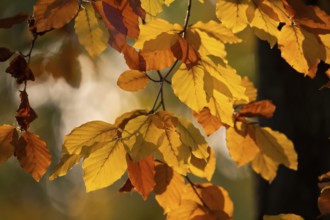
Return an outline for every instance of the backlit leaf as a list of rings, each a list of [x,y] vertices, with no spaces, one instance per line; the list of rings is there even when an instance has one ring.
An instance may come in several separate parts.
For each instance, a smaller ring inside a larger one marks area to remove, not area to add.
[[[45,142],[37,135],[27,131],[25,131],[22,135],[18,141],[18,144],[15,150],[15,154],[21,166],[26,172],[31,174],[33,178],[38,182],[47,170],[51,162],[51,156]]]
[[[204,130],[207,135],[211,135],[212,134],[219,129],[222,125],[222,124],[219,118],[215,116],[212,115],[209,108],[205,107],[198,113],[197,112],[193,112],[193,114],[198,123],[201,124],[204,129]]]
[[[9,49],[4,47],[0,47],[0,62],[3,62],[9,59],[14,53],[14,52]]]
[[[249,0],[217,0],[216,7],[216,14],[217,18],[221,21],[223,25],[230,29],[235,33],[239,32],[246,28],[246,27],[248,23],[246,13],[248,6]]]
[[[208,104],[208,108],[210,109],[211,114],[215,116],[219,119],[220,119],[221,123],[231,126],[233,126],[233,115],[234,111],[233,106],[233,101],[229,98],[216,90],[213,90],[212,96]]]
[[[100,144],[111,142],[117,133],[117,129],[114,125],[101,121],[92,121],[84,124],[74,129],[66,136],[65,136],[63,148],[70,154],[85,154],[86,152],[90,152],[92,147],[98,143],[102,143]]]
[[[194,111],[198,111],[202,110],[204,106],[207,106],[206,95],[204,89],[204,82],[203,80],[204,76],[204,72],[203,68],[199,65],[194,66],[188,70],[185,64],[181,64],[179,68],[175,73],[172,79],[172,87],[176,96],[185,104]]]
[[[254,159],[251,164],[252,165],[252,169],[257,173],[261,175],[264,179],[270,181],[268,182],[272,182],[276,176],[279,164],[273,160],[265,154],[259,152]]]
[[[1,125],[0,128],[0,164],[6,161],[14,154],[15,148],[17,144],[18,138],[18,134],[16,128],[16,127],[9,125]]]
[[[275,106],[270,100],[263,100],[259,101],[256,101],[245,105],[238,111],[239,116],[248,117],[253,117],[260,116],[268,118],[271,118],[273,115],[276,107]]]
[[[149,50],[151,51],[145,50],[140,50],[140,52],[139,52],[145,61],[146,65],[146,69],[147,71],[154,70],[160,70],[169,67],[175,62],[176,58],[174,57],[172,52],[170,48],[162,50]]]
[[[200,59],[200,55],[199,54],[186,40],[182,38],[178,38],[176,43],[171,47],[171,49],[175,57],[182,62],[186,64],[187,68],[190,69],[197,64]]]
[[[184,190],[185,186],[184,180],[182,176],[177,173],[171,168],[165,164],[158,164],[156,167],[155,181],[156,183],[154,190],[156,199],[159,204],[163,209],[165,214],[171,211],[176,209],[180,206],[181,202],[182,192]]]
[[[110,140],[99,143],[98,149],[92,152],[88,157],[84,159],[83,163],[84,179],[87,192],[103,188],[111,185],[121,177],[124,173],[126,171],[127,165],[125,158],[126,154],[126,151],[122,143],[119,139],[113,139],[112,141],[110,136]]]
[[[33,11],[35,23],[34,25],[37,33],[48,31],[52,29],[57,29],[62,27],[71,21],[77,14],[79,10],[79,0],[38,0],[34,5],[34,9]]]
[[[141,0],[141,4],[143,9],[145,9],[145,10],[148,15],[155,16],[161,12],[162,12],[163,3],[164,5],[165,3],[168,7],[174,0]]]
[[[118,127],[119,130],[123,130],[127,123],[131,120],[141,115],[147,115],[148,112],[145,110],[134,110],[130,112],[127,112],[116,118],[115,122],[115,126]]]
[[[145,200],[147,199],[149,195],[153,190],[155,186],[155,172],[156,174],[155,167],[155,162],[152,156],[149,156],[137,162],[133,162],[129,157],[128,154],[126,158],[127,162],[127,165],[128,175],[131,182],[134,187],[135,187],[136,191],[140,193],[144,199]]]
[[[145,88],[147,85],[149,81],[149,80],[145,73],[137,70],[128,70],[121,74],[119,78],[118,77],[117,85],[122,89],[128,91],[137,91]]]
[[[302,218],[302,217],[295,214],[281,214],[279,215],[267,215],[263,216],[263,220],[304,220],[304,218]]]
[[[53,180],[58,177],[60,177],[66,175],[69,170],[75,165],[78,164],[83,157],[82,155],[76,154],[64,154],[64,156],[63,154],[59,163],[58,163],[49,177],[49,180]]]
[[[0,19],[0,28],[4,28],[7,29],[11,28],[14,25],[19,24],[27,20],[28,16],[28,15],[24,13],[20,13],[12,17],[9,17]]]
[[[90,3],[84,3],[81,10],[75,20],[75,31],[78,37],[80,44],[84,46],[90,56],[94,58],[101,54],[107,47],[107,37],[101,28],[98,20],[95,14],[93,7]]]
[[[216,159],[214,153],[214,151],[209,146],[208,150],[209,156],[207,159],[208,160],[196,158],[194,155],[191,155],[189,167],[189,170],[195,175],[202,178],[206,178],[207,180],[211,181],[212,178],[215,170],[216,163]]]

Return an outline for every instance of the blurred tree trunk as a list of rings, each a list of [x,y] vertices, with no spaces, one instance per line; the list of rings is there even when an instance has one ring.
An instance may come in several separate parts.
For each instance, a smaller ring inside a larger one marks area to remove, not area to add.
[[[295,148],[298,154],[298,171],[293,171],[280,166],[276,179],[270,184],[257,176],[258,219],[262,219],[263,214],[294,213],[302,216],[307,220],[311,220],[315,219],[320,215],[317,205],[317,199],[320,191],[318,187],[318,176],[330,170],[330,89],[318,90],[322,85],[326,83],[328,79],[324,73],[329,66],[321,64],[316,77],[312,79],[305,77],[301,74],[294,71],[280,56],[280,51],[276,48],[270,50],[268,44],[260,41],[258,44],[259,60],[259,97],[262,99],[271,99],[277,107],[273,120],[265,120],[261,121],[261,126],[268,126],[285,134],[294,142]],[[317,1],[309,1],[309,4],[315,3]],[[325,217],[319,219],[330,219]]]

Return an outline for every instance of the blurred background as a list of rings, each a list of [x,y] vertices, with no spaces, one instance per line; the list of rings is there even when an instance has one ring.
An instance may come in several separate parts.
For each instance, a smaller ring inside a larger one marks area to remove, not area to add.
[[[122,113],[139,108],[151,108],[155,97],[149,94],[157,94],[157,87],[151,84],[142,92],[132,93],[124,92],[117,87],[116,80],[121,73],[127,69],[123,56],[109,47],[98,59],[92,60],[79,44],[73,30],[73,24],[69,24],[65,29],[48,33],[37,40],[31,62],[31,67],[37,79],[34,83],[29,82],[27,91],[29,95],[30,103],[40,117],[32,123],[31,129],[45,140],[52,154],[51,170],[59,161],[63,137],[76,127],[91,120],[103,120],[111,123]],[[38,184],[20,166],[16,158],[12,158],[5,163],[0,164],[0,220],[38,219],[49,220],[65,219],[70,220],[109,219],[118,220],[137,219],[150,220],[166,219],[152,194],[145,202],[137,193],[119,194],[118,190],[124,182],[125,177],[110,187],[86,194],[82,174],[81,165],[77,165],[65,176],[52,181],[48,180],[49,170]],[[227,189],[235,205],[234,220],[249,220],[260,219],[261,214],[277,214],[285,212],[294,212],[314,219],[317,214],[316,200],[318,191],[315,177],[329,170],[328,155],[322,157],[324,167],[312,169],[312,179],[306,187],[300,182],[287,180],[293,175],[279,177],[270,185],[252,173],[249,167],[238,168],[230,159],[225,144],[225,131],[221,129],[208,138],[211,147],[215,148],[217,159],[217,168],[212,182]],[[297,122],[282,114],[292,114],[286,108],[288,100],[283,103],[283,97],[288,95],[282,85],[290,85],[283,82],[288,67],[282,61],[281,78],[275,70],[279,57],[277,49],[269,51],[269,46],[256,41],[248,28],[238,35],[244,39],[243,44],[227,46],[229,63],[242,75],[246,75],[261,88],[259,97],[272,99],[277,106],[276,121],[263,123],[283,132],[287,131],[290,138],[296,138],[301,144],[301,134],[294,134],[296,127],[286,125]],[[19,104],[17,87],[14,79],[4,72],[9,63],[0,63],[0,124],[16,125],[15,114]],[[31,37],[26,24],[21,24],[7,30],[0,29],[0,47],[7,47],[13,50],[28,51],[31,43]],[[325,123],[321,125],[312,121],[305,125],[317,136],[324,136],[329,129],[329,94],[322,91],[321,104],[314,109],[319,111],[316,117]],[[2,0],[0,4],[0,18],[10,17],[20,12],[31,14],[34,1]],[[207,1],[202,5],[195,1],[192,8],[191,23],[199,19],[206,21],[214,18],[214,1]],[[298,196],[305,192],[307,196],[305,200],[310,202],[307,214],[301,212],[306,204],[297,205],[297,208],[283,207],[279,203],[287,204],[283,192],[287,194],[295,187],[300,189]],[[186,1],[176,1],[169,9],[165,7],[162,16],[172,22],[183,23],[186,10]],[[178,101],[169,87],[166,87],[166,101],[168,110],[192,119],[191,112]],[[303,87],[311,85],[311,80],[307,79],[296,73],[288,73],[293,77],[303,81]],[[313,93],[317,93],[323,78],[312,83]],[[316,142],[321,144],[323,155],[330,146],[328,142]],[[311,177],[303,171],[299,171],[303,177],[301,182]],[[314,148],[313,162],[319,156],[318,149]],[[277,57],[266,57],[266,53],[274,53]],[[263,72],[267,77],[259,78],[259,72]],[[307,120],[307,116],[296,118],[302,121]],[[323,6],[328,6],[329,1],[322,1]],[[282,184],[286,184],[286,191],[282,191]],[[289,172],[281,168],[280,173]],[[312,187],[312,192],[308,192],[308,187]],[[305,151],[310,148],[299,148]],[[267,66],[274,62],[275,66]],[[272,79],[270,72],[274,72]],[[315,127],[320,129],[315,132]]]

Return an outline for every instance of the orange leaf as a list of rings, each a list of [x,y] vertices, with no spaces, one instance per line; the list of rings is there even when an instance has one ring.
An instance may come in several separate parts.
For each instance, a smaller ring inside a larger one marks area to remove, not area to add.
[[[170,49],[166,49],[164,50],[159,50],[151,51],[141,50],[140,53],[141,55],[144,59],[146,63],[146,69],[147,71],[154,70],[161,70],[171,66],[175,61],[176,60],[171,50]]]
[[[3,28],[8,29],[12,27],[12,26],[23,22],[27,20],[28,16],[28,15],[24,13],[20,13],[16,15],[15,16],[6,18],[0,19],[0,28]]]
[[[57,29],[62,27],[71,21],[78,14],[80,1],[76,0],[39,0],[35,3],[33,12],[34,16],[35,23],[33,24],[32,29],[36,28],[35,29],[36,33],[39,33],[51,30],[52,29]]]
[[[3,62],[9,59],[14,53],[14,52],[7,48],[1,47],[0,48],[0,62]]]
[[[13,155],[15,150],[15,146],[17,145],[18,138],[18,134],[16,128],[16,127],[9,125],[4,125],[0,126],[0,163],[2,163],[6,161]]]
[[[126,44],[126,45],[123,46],[122,50],[126,63],[130,69],[135,70],[145,71],[146,69],[146,61],[145,61],[143,56],[133,48],[133,47]]]
[[[130,158],[128,154],[126,157],[128,169],[127,167],[129,178],[132,184],[135,188],[142,196],[145,201],[149,195],[153,190],[156,184],[154,178],[156,172],[155,169],[155,162],[152,156],[149,156],[137,162],[133,162],[131,158]]]
[[[34,76],[25,59],[23,55],[17,55],[10,63],[9,67],[6,70],[7,73],[11,74],[11,76],[15,78],[17,83],[20,84],[24,82],[25,81],[30,80],[34,81],[35,80]]]
[[[239,115],[239,117],[252,117],[261,116],[263,117],[270,118],[272,117],[276,107],[275,106],[270,100],[263,100],[259,101],[256,101],[243,106],[244,107],[240,109],[238,113]]]
[[[33,178],[38,182],[47,170],[51,162],[51,156],[44,141],[40,139],[38,135],[25,131],[20,138],[18,142],[17,148],[15,150],[15,154],[20,163],[21,167],[27,172],[31,174]]]
[[[21,128],[21,130],[25,130],[26,131],[29,127],[30,123],[36,119],[37,118],[37,114],[35,112],[30,106],[28,96],[29,95],[25,92],[27,91],[20,91],[20,95],[21,101],[19,108],[18,108],[16,116],[15,116],[17,121]]]
[[[194,49],[192,45],[188,44],[188,43],[185,39],[181,38],[178,38],[177,42],[171,47],[171,49],[175,57],[185,63],[188,69],[189,69],[196,65],[197,64],[199,60],[201,60],[199,53]]]
[[[145,73],[141,72],[137,70],[128,70],[121,74],[119,78],[118,77],[117,85],[122,89],[127,91],[131,91],[131,92],[140,90],[145,88],[147,85],[149,81],[149,80]]]
[[[193,112],[193,114],[198,123],[201,124],[204,129],[204,130],[207,135],[211,135],[212,134],[219,129],[222,125],[222,124],[219,118],[212,115],[210,112],[209,108],[205,107],[198,113],[197,112]]]

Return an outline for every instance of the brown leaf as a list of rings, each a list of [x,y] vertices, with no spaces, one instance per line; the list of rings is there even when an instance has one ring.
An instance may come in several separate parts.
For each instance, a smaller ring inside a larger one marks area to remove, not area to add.
[[[0,48],[0,62],[3,62],[8,60],[14,53],[14,52],[7,48],[1,47]]]
[[[34,16],[34,23],[31,28],[33,32],[40,33],[54,29],[58,29],[62,27],[71,21],[78,14],[80,1],[78,0],[39,0],[35,3],[33,12]]]
[[[20,13],[16,15],[15,16],[6,18],[0,19],[0,28],[3,28],[8,29],[12,27],[12,26],[23,22],[27,20],[28,16],[28,15],[24,13]]]
[[[28,96],[29,95],[25,92],[27,91],[20,91],[20,96],[21,102],[19,108],[18,108],[16,116],[15,116],[17,121],[21,128],[21,130],[23,130],[27,131],[31,122],[35,120],[37,118],[37,114],[35,112],[30,106]]]
[[[155,162],[152,156],[149,156],[137,162],[133,162],[131,158],[130,158],[128,154],[126,158],[127,162],[127,166],[128,174],[130,180],[132,184],[135,188],[142,196],[145,201],[149,195],[153,190],[156,184],[154,178],[156,172],[155,171]]]
[[[268,118],[270,118],[272,117],[276,107],[275,106],[270,100],[263,100],[259,101],[256,101],[243,106],[239,111],[238,113],[240,117],[255,117],[260,116]]]
[[[189,44],[186,40],[182,38],[178,38],[177,42],[171,47],[171,49],[175,57],[185,63],[188,69],[189,69],[196,65],[201,58],[197,50],[195,50],[193,46]]]
[[[134,190],[134,187],[131,182],[129,178],[128,178],[124,184],[119,190],[120,193],[131,192]]]
[[[149,80],[145,73],[137,70],[128,70],[121,74],[119,78],[118,77],[117,85],[123,90],[132,92],[144,89],[147,85],[149,81]]]
[[[51,162],[51,156],[45,142],[41,140],[39,136],[35,134],[25,131],[20,138],[18,142],[17,148],[15,150],[15,154],[20,163],[21,166],[26,172],[30,173],[35,180],[38,182],[47,170]]]
[[[323,188],[320,195],[318,199],[318,206],[320,211],[322,215],[325,215],[330,214],[330,186]]]
[[[146,69],[146,62],[141,54],[133,48],[133,47],[126,44],[126,45],[123,46],[122,50],[126,63],[130,69],[135,70],[145,71]]]
[[[15,148],[17,144],[18,138],[18,134],[16,128],[16,127],[9,125],[3,125],[1,126],[0,127],[0,163],[2,163],[6,161],[14,154]]]
[[[207,135],[211,135],[212,134],[219,129],[222,125],[222,124],[219,118],[212,115],[208,107],[204,107],[199,113],[195,112],[193,112],[193,115],[199,124],[201,124],[204,129],[204,130]]]
[[[35,80],[34,76],[25,59],[23,56],[24,55],[17,55],[10,63],[8,69],[7,67],[6,72],[10,74],[15,78],[17,83],[20,84],[24,82],[25,81],[30,80],[34,81]]]

